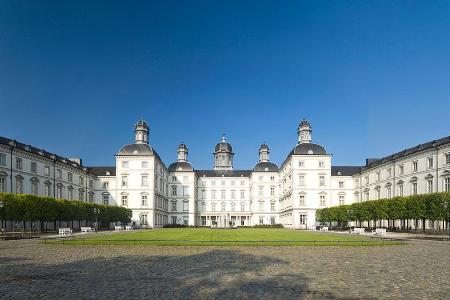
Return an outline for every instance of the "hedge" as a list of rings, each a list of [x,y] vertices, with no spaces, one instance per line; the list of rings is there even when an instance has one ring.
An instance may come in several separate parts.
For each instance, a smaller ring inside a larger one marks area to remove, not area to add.
[[[425,220],[438,221],[450,220],[450,193],[432,193],[402,197],[396,197],[389,199],[374,200],[355,203],[351,204],[320,209],[316,210],[316,220],[320,222],[336,222],[341,225],[342,222],[357,221],[361,222],[366,221],[395,220],[415,220],[416,224],[420,219],[424,224]]]
[[[0,202],[3,203],[3,208],[0,208],[0,220],[5,221],[5,220],[24,221],[39,221],[43,222],[62,221],[97,221],[107,225],[111,222],[119,222],[127,224],[131,221],[132,211],[126,208],[115,206],[102,205],[77,201],[62,200],[49,197],[44,197],[32,195],[22,194],[0,193]],[[99,212],[97,216],[94,212],[94,208],[98,208]]]

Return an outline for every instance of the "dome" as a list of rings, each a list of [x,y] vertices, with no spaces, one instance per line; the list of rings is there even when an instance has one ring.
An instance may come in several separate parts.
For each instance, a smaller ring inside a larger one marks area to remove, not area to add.
[[[154,153],[152,147],[147,144],[130,144],[122,147],[119,152],[118,155],[153,155]]]
[[[172,163],[168,168],[169,172],[180,171],[193,171],[193,168],[190,163],[186,162],[174,162],[176,163]]]
[[[149,128],[148,124],[142,119],[140,120],[135,124],[135,128],[137,127],[141,127],[140,126],[145,128]]]
[[[302,144],[298,144],[291,152],[290,155],[294,154],[301,155],[326,155],[326,150],[321,146],[317,144],[309,143],[300,143]]]
[[[264,149],[269,150],[269,146],[267,144],[263,143],[260,147],[260,150]]]
[[[183,149],[188,150],[186,145],[184,144],[180,144],[178,147],[178,149]]]
[[[263,171],[274,172],[278,171],[278,167],[276,164],[269,162],[260,162],[256,164],[254,168],[254,171],[258,172]]]
[[[215,152],[219,152],[223,151],[232,152],[232,147],[229,143],[225,142],[222,142],[218,143],[215,147]]]
[[[300,122],[299,127],[308,126],[306,127],[311,127],[311,124],[305,119]]]

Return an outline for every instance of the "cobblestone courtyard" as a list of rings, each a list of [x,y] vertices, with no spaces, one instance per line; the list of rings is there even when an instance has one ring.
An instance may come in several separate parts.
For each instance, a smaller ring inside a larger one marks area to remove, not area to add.
[[[0,299],[49,298],[81,299],[92,298],[145,298],[149,299],[162,298],[219,298],[223,299],[238,298],[319,299],[342,298],[366,299],[375,298],[450,299],[450,244],[442,242],[413,242],[404,246],[368,247],[205,247],[73,246],[50,245],[28,240],[0,242]]]

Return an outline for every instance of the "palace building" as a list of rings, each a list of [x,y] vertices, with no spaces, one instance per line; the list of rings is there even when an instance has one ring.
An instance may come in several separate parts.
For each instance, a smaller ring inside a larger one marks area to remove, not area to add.
[[[149,142],[149,126],[143,119],[135,123],[135,142],[122,147],[115,156],[115,167],[85,167],[80,159],[65,158],[10,139],[0,137],[0,192],[43,195],[59,198],[126,207],[132,210],[134,227],[160,227],[166,224],[180,224],[200,226],[250,226],[260,224],[279,224],[291,228],[306,229],[316,225],[315,211],[320,208],[347,204],[362,201],[450,190],[450,136],[413,147],[383,158],[366,160],[365,166],[332,166],[332,157],[323,146],[312,142],[312,126],[307,120],[302,120],[297,129],[298,141],[279,167],[270,160],[270,147],[264,143],[259,147],[259,160],[252,170],[235,169],[233,165],[234,149],[224,136],[214,148],[214,167],[208,170],[197,170],[190,164],[188,147],[185,143],[178,146],[176,161],[167,166]]]

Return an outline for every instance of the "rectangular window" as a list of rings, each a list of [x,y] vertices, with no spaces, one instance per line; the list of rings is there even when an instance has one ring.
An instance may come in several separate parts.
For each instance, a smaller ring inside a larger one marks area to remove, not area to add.
[[[445,192],[450,192],[450,177],[448,177],[444,179],[444,188]]]
[[[80,201],[84,201],[84,191],[79,191],[79,199]]]
[[[386,191],[387,198],[391,198],[392,194],[391,187],[388,187],[387,186]]]
[[[189,196],[189,191],[188,186],[184,186],[182,187],[183,189],[183,196]]]
[[[6,154],[2,153],[0,153],[0,166],[6,166]]]
[[[172,196],[177,196],[177,186],[172,186]]]
[[[319,161],[319,168],[323,168],[324,166],[324,162],[323,161]]]
[[[404,175],[404,167],[405,166],[401,165],[399,167],[399,175]]]
[[[211,192],[211,199],[216,199],[216,192],[217,191],[213,190]]]
[[[94,194],[93,193],[89,193],[88,196],[88,201],[89,203],[93,203],[94,201]]]
[[[417,195],[417,182],[412,182],[412,195]]]
[[[430,156],[427,160],[427,167],[428,169],[432,169],[433,167],[433,158],[431,157]]]
[[[0,192],[6,192],[6,181],[5,177],[0,177]]]
[[[270,223],[271,225],[275,225],[275,217],[270,217]]]
[[[344,182],[343,181],[339,181],[339,188],[344,188]]]
[[[245,191],[242,191],[241,189],[240,194],[240,199],[244,199],[245,197]]]
[[[69,200],[73,200],[73,189],[69,189],[68,192],[68,196]]]
[[[70,172],[67,173],[68,177],[68,181],[71,182],[72,182],[73,178],[73,174]]]
[[[108,189],[109,185],[109,183],[107,182],[103,182],[103,189]]]
[[[300,214],[299,216],[300,224],[302,225],[306,225],[307,223],[307,215],[305,214]]]
[[[172,211],[177,211],[177,202],[173,201],[172,203],[171,210]]]
[[[270,209],[271,211],[275,211],[275,204],[276,203],[272,202],[270,204]]]
[[[244,212],[245,210],[245,204],[243,203],[241,203],[241,212]]]
[[[141,179],[142,186],[148,186],[148,177],[147,175],[143,175]]]
[[[124,205],[125,207],[128,206],[128,196],[126,195],[122,195],[121,199],[122,201],[121,203],[123,207]]]
[[[303,167],[304,166],[304,162],[303,161],[299,161],[298,164],[299,167]]]
[[[201,191],[201,195],[202,199],[206,199],[206,189],[202,189]]]
[[[245,181],[243,180],[241,180],[240,185],[243,186],[245,185]]]
[[[146,207],[147,205],[147,195],[142,195],[141,198],[141,206]]]
[[[379,170],[376,174],[377,181],[380,181],[380,173]]]
[[[38,195],[38,182],[34,181],[32,181],[31,184],[31,194],[36,195]]]
[[[122,168],[128,168],[128,165],[129,167],[128,161],[123,161],[121,165],[122,165]]]
[[[121,186],[123,187],[127,187],[128,185],[128,177],[126,176],[122,176],[121,179],[122,179],[121,182]]]
[[[37,173],[37,163],[35,162],[31,162],[31,172],[33,173]]]
[[[366,185],[369,184],[369,176],[365,176],[365,183]]]
[[[89,180],[89,188],[91,188],[92,190],[93,186],[93,180]]]
[[[44,169],[44,173],[46,176],[50,176],[50,167],[49,166],[45,166]]]
[[[301,206],[305,206],[305,195],[300,195],[299,198],[299,205]]]
[[[418,161],[413,161],[413,170],[414,172],[418,171]]]
[[[445,162],[446,164],[450,164],[450,153],[446,153],[448,154],[445,154]]]
[[[221,181],[221,186],[225,186],[225,181]]]
[[[58,199],[62,199],[63,198],[62,193],[62,187],[58,186],[60,187],[57,187],[57,197]]]
[[[345,205],[345,196],[343,195],[339,195],[339,205]]]
[[[215,212],[216,210],[216,205],[217,204],[213,203],[212,202],[211,207],[212,212]]]
[[[22,170],[23,166],[22,163],[22,159],[17,157],[16,160],[16,169],[18,170]]]
[[[304,175],[300,175],[299,178],[299,184],[300,186],[304,186],[305,184],[305,176]]]
[[[236,191],[232,190],[231,193],[231,199],[234,199],[232,200],[236,199]]]
[[[264,218],[263,217],[259,217],[259,224],[262,225],[263,225],[264,221]]]
[[[221,199],[225,199],[226,197],[226,195],[225,190],[222,190],[221,193]]]
[[[188,201],[184,201],[183,204],[183,211],[186,212],[189,210],[189,202]]]
[[[141,165],[142,168],[148,168],[148,162],[147,161],[143,161]]]
[[[216,185],[216,181],[214,180],[212,180],[211,183],[212,186],[215,186]]]
[[[428,180],[427,181],[427,192],[429,193],[433,193],[433,181],[434,180],[430,179]]]
[[[264,212],[264,202],[262,201],[261,200],[258,204],[258,211],[262,212],[263,210]]]
[[[326,204],[325,195],[320,195],[320,206],[325,206]]]
[[[319,178],[319,184],[321,187],[325,186],[325,177],[324,175],[320,175]]]
[[[51,196],[50,193],[50,186],[51,188],[50,184],[46,183],[45,186],[45,196],[49,196],[47,197]]]
[[[79,177],[79,185],[84,185],[84,177],[80,176]]]
[[[102,194],[102,201],[103,205],[109,205],[109,196],[108,194],[104,194],[103,196]]]
[[[398,195],[402,197],[404,193],[403,192],[403,184],[399,184],[398,187]]]
[[[275,195],[275,187],[271,187],[270,190],[270,195],[273,196]]]
[[[272,175],[270,178],[270,181],[274,181],[275,179],[274,175],[273,177]]]
[[[388,178],[392,177],[391,176],[391,168],[387,168],[389,169],[386,169],[387,177]]]
[[[171,219],[172,224],[177,224],[177,217],[176,216],[172,216]]]
[[[264,192],[264,187],[263,186],[259,186],[258,191],[258,196],[263,196]]]
[[[61,180],[62,178],[62,170],[61,169],[57,169],[57,179]]]
[[[259,176],[259,180],[260,182],[263,181],[263,176]]]

